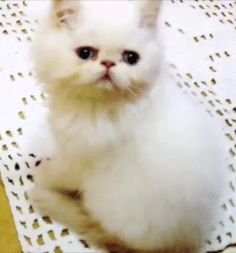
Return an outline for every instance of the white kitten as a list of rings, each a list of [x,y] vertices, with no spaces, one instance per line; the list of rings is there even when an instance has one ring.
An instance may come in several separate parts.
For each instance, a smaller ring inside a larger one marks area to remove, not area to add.
[[[132,249],[138,252],[198,252],[201,242],[209,231],[221,193],[222,173],[224,164],[225,144],[213,125],[212,121],[196,101],[192,101],[164,76],[160,45],[157,40],[156,21],[159,11],[160,1],[141,1],[142,5],[132,1],[71,1],[55,0],[49,17],[43,25],[35,43],[35,54],[38,75],[49,95],[50,121],[57,145],[56,156],[48,167],[38,170],[35,175],[36,186],[30,195],[36,207],[44,214],[48,214],[80,233],[99,246],[118,250]]]

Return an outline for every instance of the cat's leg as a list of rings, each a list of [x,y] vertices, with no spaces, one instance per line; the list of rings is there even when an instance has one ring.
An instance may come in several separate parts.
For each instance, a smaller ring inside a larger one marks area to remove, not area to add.
[[[84,207],[82,198],[72,195],[65,194],[65,193],[39,187],[35,187],[30,194],[30,198],[35,208],[40,211],[41,214],[49,216],[53,218],[59,222],[67,226],[77,233],[85,237],[88,243],[107,250],[112,252],[121,253],[197,253],[196,247],[192,245],[187,246],[185,243],[176,242],[176,246],[166,249],[160,249],[152,251],[144,251],[134,250],[130,249],[127,245],[104,229],[98,222],[94,220],[89,213]]]
[[[83,206],[80,198],[56,191],[39,187],[35,187],[30,193],[30,198],[34,208],[39,211],[42,215],[46,215],[67,226],[77,233],[85,237],[88,243],[91,243],[92,245],[112,251],[121,253],[125,253],[134,252],[127,249],[121,241],[103,229],[101,225],[93,219]]]
[[[33,176],[36,186],[38,186],[42,188],[45,188],[54,190],[58,190],[73,191],[78,190],[78,180],[76,180],[74,173],[70,173],[70,169],[66,163],[65,162],[61,160],[53,159],[53,160],[45,162],[42,166],[38,167],[33,170]]]
[[[81,212],[79,210],[79,205],[77,205],[77,201],[72,201],[68,195],[68,197],[62,193],[50,189],[42,188],[36,185],[30,192],[30,199],[33,205],[33,207],[37,209],[42,215],[46,215],[50,216],[56,220],[71,227],[72,225],[72,227],[77,226],[75,225],[79,223],[79,221],[83,222],[83,214],[80,218],[79,216]]]

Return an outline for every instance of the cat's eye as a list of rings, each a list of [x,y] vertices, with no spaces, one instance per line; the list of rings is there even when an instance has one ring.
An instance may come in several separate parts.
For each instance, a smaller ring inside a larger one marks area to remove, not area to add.
[[[123,61],[130,65],[134,65],[137,64],[140,58],[139,54],[137,52],[129,50],[125,50],[122,54],[122,57]]]
[[[76,53],[78,57],[84,60],[87,60],[96,58],[97,54],[98,54],[98,50],[92,47],[86,46],[82,47],[80,47],[76,49]]]

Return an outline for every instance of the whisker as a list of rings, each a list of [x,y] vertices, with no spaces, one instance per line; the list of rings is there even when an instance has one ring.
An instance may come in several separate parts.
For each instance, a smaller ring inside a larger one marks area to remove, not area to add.
[[[129,93],[135,97],[136,97],[136,95],[132,89],[125,85],[122,85],[122,87],[123,89],[128,91]]]
[[[142,91],[143,89],[143,87],[133,86],[132,85],[132,90],[138,91]]]

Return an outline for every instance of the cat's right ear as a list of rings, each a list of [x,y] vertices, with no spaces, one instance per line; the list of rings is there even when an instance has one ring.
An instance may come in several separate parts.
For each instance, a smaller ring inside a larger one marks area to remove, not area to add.
[[[52,0],[52,15],[53,23],[58,27],[65,26],[65,25],[69,27],[71,29],[77,20],[79,9],[80,1],[78,0]]]
[[[140,26],[152,29],[155,29],[157,24],[157,18],[158,18],[161,7],[163,0],[143,0],[139,2],[140,10],[140,17],[141,15],[140,22]]]

